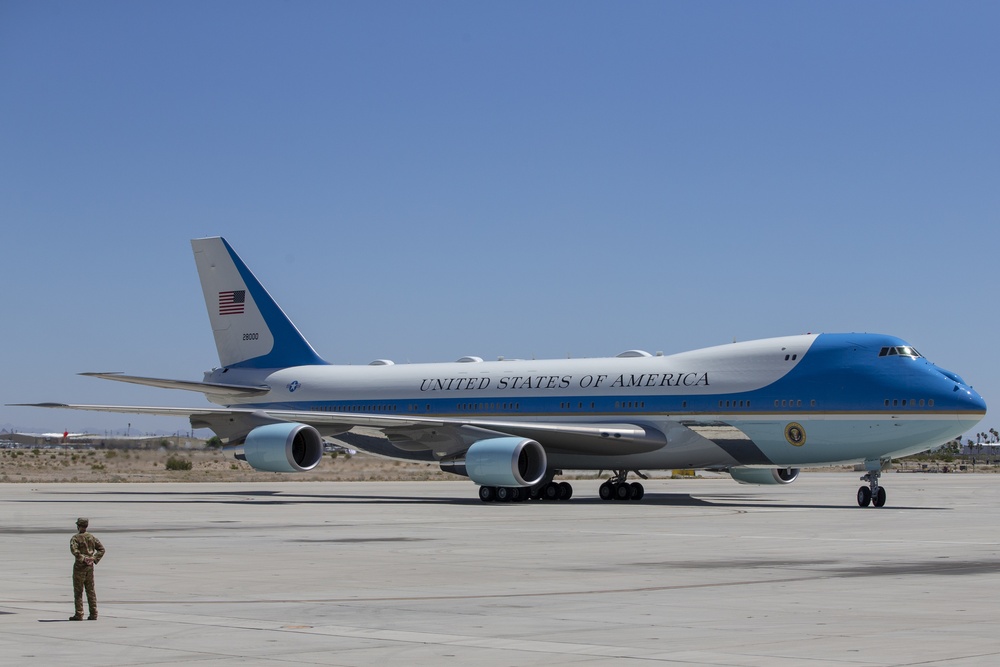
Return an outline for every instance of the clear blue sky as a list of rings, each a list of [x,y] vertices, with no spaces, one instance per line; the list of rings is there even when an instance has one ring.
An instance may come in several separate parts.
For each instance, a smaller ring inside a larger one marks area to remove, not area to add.
[[[450,361],[464,355],[523,357],[603,356],[634,348],[671,353],[730,341],[806,332],[870,331],[899,335],[944,368],[960,373],[999,410],[997,250],[1000,239],[1000,4],[993,2],[38,2],[0,1],[0,210],[2,253],[0,403],[48,401],[202,406],[202,396],[77,377],[79,371],[110,371],[195,380],[218,362],[188,240],[197,236],[226,235],[325,359],[340,363]],[[24,430],[188,430],[183,420],[2,407],[0,427]]]

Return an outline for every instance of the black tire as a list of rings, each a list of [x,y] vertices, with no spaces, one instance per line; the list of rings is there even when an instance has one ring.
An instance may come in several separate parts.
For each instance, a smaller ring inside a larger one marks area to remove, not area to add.
[[[569,500],[572,496],[573,490],[572,486],[567,482],[559,482],[558,485],[558,499],[561,501]]]
[[[622,483],[614,485],[614,496],[616,500],[623,501],[629,500],[631,496],[631,489],[629,483]]]
[[[612,500],[614,496],[613,489],[612,485],[610,481],[606,481],[600,486],[599,491],[599,496],[601,500],[608,501]]]
[[[857,502],[860,507],[868,507],[872,499],[872,495],[871,490],[868,486],[862,486],[858,488],[857,497]]]
[[[557,483],[550,482],[543,488],[542,495],[543,499],[551,501],[557,500],[559,497],[559,488]]]
[[[886,490],[882,487],[878,487],[877,493],[875,495],[872,499],[872,504],[876,507],[884,507],[886,500]]]
[[[508,487],[496,487],[496,502],[508,502],[512,500],[512,490]]]
[[[630,484],[630,500],[637,501],[642,499],[644,495],[644,488],[642,484],[638,482],[634,482]]]
[[[496,499],[496,490],[494,487],[486,486],[481,486],[479,489],[479,497],[481,501],[486,502],[494,502]]]

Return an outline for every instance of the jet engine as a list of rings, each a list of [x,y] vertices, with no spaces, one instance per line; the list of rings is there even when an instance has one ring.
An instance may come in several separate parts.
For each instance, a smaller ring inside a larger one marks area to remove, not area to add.
[[[317,430],[310,426],[296,423],[275,423],[254,428],[247,436],[243,445],[227,448],[227,452],[239,460],[247,461],[255,470],[273,472],[303,472],[313,469],[321,460],[323,453],[323,440]]]
[[[795,468],[759,468],[735,467],[728,470],[733,479],[742,484],[756,484],[760,485],[769,484],[789,484],[795,481],[799,474],[799,469]]]
[[[482,486],[513,487],[523,487],[535,485],[544,477],[547,467],[547,460],[544,449],[539,443],[533,440],[515,437],[501,437],[477,441],[468,449],[465,459],[465,470],[471,480]]]

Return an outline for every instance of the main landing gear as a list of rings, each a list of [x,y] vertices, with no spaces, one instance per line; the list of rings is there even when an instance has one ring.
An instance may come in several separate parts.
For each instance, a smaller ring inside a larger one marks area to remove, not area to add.
[[[503,487],[483,486],[479,487],[479,498],[484,502],[520,502],[530,500],[544,500],[548,501],[563,500],[569,500],[573,494],[573,487],[567,482],[558,482],[550,481],[540,484],[536,487]]]
[[[870,463],[866,461],[866,464],[869,468],[868,472],[860,478],[861,481],[868,482],[868,486],[860,486],[857,493],[857,502],[860,507],[866,507],[870,504],[875,507],[883,507],[886,502],[886,493],[885,488],[879,485],[879,479],[881,475],[881,462]],[[872,469],[873,464],[879,467],[877,469]]]
[[[550,472],[550,476],[542,480],[538,485],[531,487],[507,487],[485,486],[479,487],[479,499],[484,502],[521,502],[529,500],[560,501],[569,500],[573,494],[573,487],[567,482],[556,482],[551,478],[556,474],[561,474],[561,471]],[[644,497],[644,486],[638,482],[627,482],[628,470],[616,470],[613,477],[600,486],[599,495],[602,500],[637,501]],[[643,479],[648,478],[638,471],[632,471]]]
[[[629,483],[626,481],[629,470],[617,470],[612,478],[601,485],[599,489],[599,494],[601,499],[607,501],[613,500],[626,501],[639,501],[644,495],[644,488],[642,484],[638,482]],[[635,472],[645,480],[647,478],[637,471]]]

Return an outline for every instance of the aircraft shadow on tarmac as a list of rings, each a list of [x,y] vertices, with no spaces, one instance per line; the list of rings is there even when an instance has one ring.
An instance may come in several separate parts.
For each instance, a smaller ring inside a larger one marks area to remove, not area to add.
[[[513,503],[484,503],[473,495],[465,497],[440,497],[374,494],[304,494],[285,491],[258,490],[207,491],[179,491],[137,492],[132,491],[110,492],[94,492],[94,496],[129,496],[129,502],[161,504],[181,503],[204,504],[244,504],[250,502],[256,505],[333,504],[376,504],[477,505],[485,508],[511,505],[544,506],[581,505],[615,505],[625,507],[640,507],[644,506],[758,509],[769,507],[784,509],[837,509],[862,510],[853,501],[853,494],[848,493],[844,503],[795,503],[753,495],[727,494],[648,493],[638,502],[605,501],[595,496],[577,496],[568,501],[536,501]],[[891,505],[882,511],[939,511],[953,509],[949,507],[911,506]],[[121,502],[115,498],[104,501],[91,499],[87,502]],[[76,491],[73,495],[77,502],[81,495]]]
[[[995,558],[973,559],[953,559],[945,557],[922,560],[900,561],[893,560],[880,562],[825,559],[727,559],[708,561],[686,561],[636,562],[632,566],[656,569],[727,570],[753,571],[774,570],[797,573],[802,576],[793,577],[800,580],[815,578],[854,578],[900,576],[978,576],[995,574],[1000,566],[1000,559]]]

